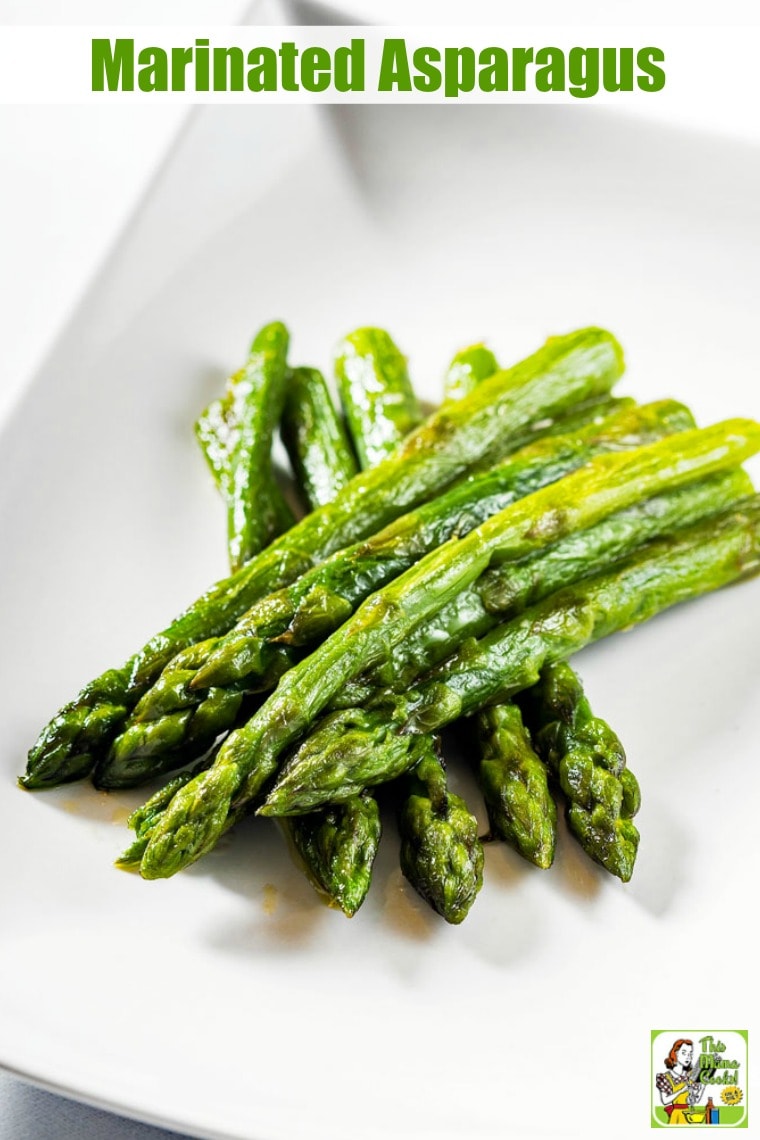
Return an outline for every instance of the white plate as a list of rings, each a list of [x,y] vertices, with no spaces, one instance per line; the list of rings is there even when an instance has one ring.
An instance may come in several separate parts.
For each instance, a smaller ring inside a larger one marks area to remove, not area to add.
[[[88,678],[125,656],[225,569],[222,513],[190,432],[193,418],[238,362],[254,327],[279,314],[293,327],[293,359],[327,367],[335,339],[359,323],[385,324],[409,355],[415,383],[432,399],[452,350],[485,336],[505,362],[531,351],[547,334],[594,322],[612,327],[628,350],[630,370],[624,389],[643,400],[672,394],[692,403],[702,423],[736,414],[760,415],[757,350],[760,153],[749,147],[637,124],[592,108],[367,108],[206,108],[196,115],[145,203],[4,435],[0,467],[3,737],[0,824],[5,856],[0,905],[0,1060],[15,1070],[88,1099],[202,1135],[269,1140],[373,1137],[640,1136],[649,1125],[649,1029],[686,1022],[752,1029],[756,1009],[754,912],[760,740],[756,711],[760,582],[709,597],[584,653],[578,661],[594,703],[620,730],[644,790],[639,865],[629,887],[603,876],[562,833],[555,868],[539,873],[503,847],[488,848],[485,887],[466,923],[453,929],[436,919],[401,880],[392,838],[384,846],[369,900],[352,922],[322,906],[292,866],[273,825],[246,826],[194,869],[167,882],[146,883],[109,865],[125,841],[124,818],[141,793],[106,796],[80,785],[25,795],[13,783],[40,725]]]

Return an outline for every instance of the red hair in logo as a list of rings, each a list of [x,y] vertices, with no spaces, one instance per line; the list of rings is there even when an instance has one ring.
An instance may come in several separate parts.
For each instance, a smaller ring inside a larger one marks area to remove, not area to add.
[[[693,1049],[693,1041],[689,1039],[677,1039],[674,1043],[668,1055],[663,1062],[668,1069],[673,1069],[678,1061],[677,1053],[683,1045],[690,1045]],[[690,1070],[693,1066],[689,1066]]]

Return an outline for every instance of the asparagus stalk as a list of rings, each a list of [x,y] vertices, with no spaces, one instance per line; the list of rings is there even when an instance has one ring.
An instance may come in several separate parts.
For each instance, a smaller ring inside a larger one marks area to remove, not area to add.
[[[364,792],[339,805],[330,805],[315,812],[282,822],[283,828],[307,875],[317,890],[351,917],[362,904],[370,885],[373,864],[381,834],[379,807],[373,797]],[[304,373],[301,384],[296,374],[294,391],[298,401],[289,420],[287,407],[283,425],[286,447],[291,437],[291,459],[303,492],[312,509],[332,500],[347,480],[345,474],[349,463],[352,476],[358,470],[341,421],[337,416],[321,374]],[[374,368],[368,367],[365,374],[378,388],[366,402],[372,409],[372,415],[362,413],[366,403],[358,399],[357,378],[351,387],[354,439],[359,445],[357,454],[366,458],[384,437],[388,454],[401,439],[394,439],[395,424],[387,420],[387,432],[383,433],[383,385],[390,385],[398,392],[399,386],[394,369],[383,371],[383,361],[376,359]],[[323,435],[329,436],[325,445],[319,443]],[[396,358],[400,355],[387,337]]]
[[[556,806],[549,788],[547,768],[534,749],[517,704],[510,701],[485,708],[473,718],[476,754],[473,758],[473,765],[486,806],[492,836],[510,844],[525,858],[539,867],[547,868],[553,863],[556,841]]]
[[[544,416],[556,417],[578,403],[606,395],[624,370],[621,349],[614,337],[603,330],[588,329],[553,339],[530,358],[483,383],[470,396],[439,411],[417,429],[404,446],[378,466],[354,478],[331,503],[310,514],[230,578],[216,584],[143,647],[122,668],[108,670],[85,687],[74,700],[62,708],[43,730],[29,754],[26,772],[19,782],[26,788],[48,787],[88,775],[138,700],[175,653],[193,643],[225,633],[256,600],[291,581],[336,550],[370,534],[463,477],[479,463],[494,462],[513,448],[519,433]]]
[[[366,682],[347,685],[339,700],[349,708],[373,697],[378,687],[388,686],[404,692],[432,667],[449,656],[468,638],[477,638],[558,589],[586,575],[586,568],[608,566],[628,555],[648,541],[687,527],[705,518],[718,515],[752,493],[751,479],[740,468],[644,501],[552,547],[539,556],[489,572],[411,634],[385,665],[371,673]],[[533,842],[528,837],[527,807],[513,810],[513,818],[521,817],[527,834],[522,840],[500,815],[499,796],[505,801],[504,812],[508,811],[508,797],[521,795],[516,783],[501,789],[500,780],[511,778],[510,750],[504,751],[505,768],[497,764],[497,755],[509,742],[505,724],[498,723],[491,734],[491,753],[488,768],[477,768],[494,834],[514,845],[525,855],[543,864],[553,846],[554,825],[543,838],[539,825],[543,814],[551,813],[538,771],[526,771],[526,783],[540,802],[532,819],[537,828]],[[525,764],[524,743],[514,738],[515,764]],[[483,712],[490,718],[499,718],[498,706]],[[489,779],[494,784],[491,792],[486,785]]]
[[[207,408],[196,423],[196,433],[209,466],[228,506],[228,549],[233,573],[295,521],[275,481],[271,460],[272,437],[280,417],[285,398],[288,333],[282,322],[274,322],[261,329],[253,340],[247,362],[228,382],[225,395]]]
[[[236,418],[244,409],[236,398],[235,388],[237,383],[246,377],[245,367],[229,379],[223,396],[213,401],[204,411],[195,424],[195,433],[214,480],[228,507],[232,498],[231,462],[240,434],[240,424]],[[259,496],[269,505],[262,517],[262,525],[267,527],[266,542],[270,541],[292,526],[295,520],[274,476],[271,464],[262,461],[258,474],[258,485],[248,489],[249,497]],[[252,344],[250,352],[257,351],[258,341],[257,337]]]
[[[408,375],[406,359],[385,330],[370,327],[359,329],[347,335],[337,348],[335,358],[335,371],[342,405],[361,470],[365,470],[376,465],[395,451],[400,441],[418,427],[423,417]]]
[[[357,467],[343,423],[336,411],[324,378],[320,372],[311,368],[296,368],[290,373],[280,432],[306,508],[311,511],[330,503],[357,473]]]
[[[476,820],[462,798],[449,791],[444,768],[432,738],[427,736],[424,753],[410,772],[402,778],[403,796],[398,812],[398,822],[401,839],[400,859],[403,873],[420,895],[449,923],[458,924],[466,917],[482,885],[484,857]]]
[[[444,398],[457,400],[466,396],[483,381],[495,373],[498,368],[496,357],[484,344],[479,343],[460,350],[451,361],[444,380]]]
[[[639,833],[632,820],[640,805],[640,792],[635,776],[626,766],[626,756],[621,741],[607,723],[594,715],[577,674],[566,662],[549,663],[542,669],[538,683],[521,695],[521,703],[538,751],[556,776],[567,799],[567,817],[570,830],[590,857],[625,883],[631,879],[639,842]]]
[[[682,405],[666,399],[643,407],[623,408],[598,423],[584,424],[576,432],[536,441],[492,469],[474,477],[398,519],[372,537],[341,550],[286,588],[255,603],[227,636],[212,648],[193,685],[198,689],[253,677],[261,679],[256,667],[267,667],[268,655],[261,642],[308,646],[335,630],[368,595],[411,567],[415,562],[453,536],[462,536],[515,501],[578,468],[597,454],[636,447],[693,426],[692,414]]]
[[[738,468],[659,494],[612,515],[590,528],[571,535],[532,557],[488,570],[481,578],[413,631],[391,658],[375,669],[367,679],[370,687],[388,686],[402,691],[428,670],[452,654],[467,638],[481,637],[492,628],[564,586],[588,576],[589,569],[607,567],[624,558],[648,541],[668,535],[722,512],[754,491],[748,474]],[[345,693],[345,703],[356,703],[350,686]]]
[[[257,668],[266,667],[267,655],[261,642],[307,646],[337,628],[364,598],[412,566],[415,562],[453,536],[462,536],[518,499],[576,469],[597,454],[640,445],[693,426],[689,410],[673,401],[663,401],[641,408],[624,408],[598,423],[584,425],[574,433],[535,442],[490,471],[477,476],[397,520],[371,538],[342,550],[283,590],[255,604],[228,635],[213,647],[194,683],[196,689],[257,676]]]
[[[381,835],[380,813],[376,800],[366,792],[347,800],[283,822],[301,863],[313,885],[330,903],[338,906],[348,917],[352,917],[362,904],[369,889],[373,865]]]
[[[755,574],[760,570],[760,495],[756,495],[714,520],[705,521],[676,536],[649,544],[615,569],[557,592],[478,641],[468,642],[409,693],[380,692],[374,706],[363,709],[363,730],[349,746],[361,757],[374,755],[374,765],[365,764],[361,780],[368,787],[398,776],[397,748],[389,737],[389,726],[408,743],[407,754],[414,762],[413,736],[438,730],[457,719],[508,699],[537,683],[542,669],[567,658],[595,640],[645,621],[671,606]],[[287,762],[259,813],[266,815],[296,814],[353,794],[353,760],[345,748],[339,773],[329,759],[328,716],[315,730],[323,733],[324,762],[306,739]],[[142,859],[141,874],[152,878],[158,868],[172,866],[155,841],[166,834],[165,825],[182,801],[183,789],[173,799]],[[231,775],[218,757],[216,770],[208,770],[221,781]],[[632,813],[636,805],[632,787],[626,792],[626,811]],[[184,824],[192,829],[193,814],[183,805]],[[207,788],[216,809],[219,805],[212,786]],[[153,852],[163,857],[161,863],[153,863]],[[191,829],[186,842],[196,841]],[[347,718],[352,710],[341,710]]]
[[[233,732],[224,743],[214,766],[176,794],[143,856],[142,873],[149,877],[163,877],[194,861],[214,845],[230,807],[252,800],[276,771],[282,751],[306,731],[350,679],[387,659],[410,632],[472,583],[491,565],[521,558],[644,498],[741,462],[760,447],[760,425],[736,419],[707,429],[684,432],[630,452],[597,456],[586,467],[510,506],[461,539],[447,542],[385,588],[370,596],[342,628],[282,677],[276,690],[244,727]]]
[[[194,654],[195,676],[188,675],[186,650],[168,664],[156,686],[142,697],[132,716],[95,772],[95,782],[104,788],[131,786],[151,775],[150,756],[156,757],[156,772],[165,771],[197,756],[191,736],[183,751],[180,734],[182,722],[174,714],[205,702],[207,693],[215,694],[227,687],[251,689],[271,687],[291,662],[288,645],[305,646],[336,630],[362,600],[454,534],[467,534],[476,524],[532,491],[579,467],[594,455],[636,446],[690,426],[694,423],[688,410],[674,401],[662,401],[648,406],[621,409],[599,424],[590,423],[573,434],[538,441],[487,473],[475,477],[392,523],[377,535],[337,553],[286,588],[255,603],[232,631],[220,640],[201,643]],[[216,728],[220,732],[231,726],[234,716],[217,700]],[[140,750],[133,764],[131,745],[133,738]],[[180,698],[174,707],[168,698],[176,691]]]

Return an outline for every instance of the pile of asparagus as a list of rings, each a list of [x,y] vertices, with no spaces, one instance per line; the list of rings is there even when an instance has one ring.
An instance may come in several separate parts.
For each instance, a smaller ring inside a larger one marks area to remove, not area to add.
[[[230,572],[119,668],[102,673],[52,719],[30,752],[22,786],[34,790],[89,776],[100,789],[130,788],[177,771],[129,820],[135,838],[118,862],[150,879],[168,877],[206,854],[230,827],[251,813],[277,817],[316,888],[350,916],[366,897],[382,825],[376,790],[386,784],[397,814],[403,873],[434,909],[452,924],[464,920],[483,881],[483,842],[472,810],[449,788],[440,732],[457,722],[486,806],[492,839],[504,840],[539,868],[554,860],[558,793],[572,834],[592,859],[625,882],[631,878],[638,846],[639,788],[616,733],[593,713],[568,657],[597,639],[646,620],[667,607],[756,573],[760,565],[760,500],[741,464],[760,448],[760,425],[739,418],[698,430],[687,407],[668,399],[644,406],[610,395],[624,368],[621,347],[610,333],[594,327],[551,339],[531,357],[504,371],[483,344],[465,348],[450,363],[441,408],[424,419],[402,354],[386,332],[360,328],[339,344],[335,364],[340,413],[320,372],[288,365],[288,331],[277,321],[258,332],[245,364],[196,424],[197,435],[227,508]],[[270,451],[280,430],[306,511],[297,523],[275,476]]]

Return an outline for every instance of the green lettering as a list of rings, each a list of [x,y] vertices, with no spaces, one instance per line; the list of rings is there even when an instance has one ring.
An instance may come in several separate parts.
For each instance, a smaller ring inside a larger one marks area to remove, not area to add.
[[[296,72],[296,64],[299,53],[295,43],[291,41],[287,41],[282,43],[279,53],[282,64],[281,86],[283,91],[294,92],[299,91],[299,84]]]
[[[470,47],[452,48],[447,46],[444,50],[444,75],[445,83],[444,90],[447,98],[456,98],[461,91],[470,92],[475,88],[475,51]]]
[[[352,39],[350,47],[340,47],[336,49],[334,61],[334,85],[337,91],[343,92],[350,91],[364,91],[365,75],[365,43],[363,39]]]
[[[439,51],[432,47],[420,47],[413,54],[413,64],[419,74],[414,76],[414,85],[417,90],[424,91],[434,91],[440,89],[442,80],[440,69],[434,65],[440,62],[441,56]]]
[[[196,49],[195,56],[195,91],[208,91],[210,78],[210,62],[209,39],[196,39],[195,44]]]
[[[563,49],[555,47],[545,47],[537,50],[535,54],[535,63],[537,67],[535,78],[535,85],[537,90],[543,92],[565,90],[565,58]]]
[[[110,91],[134,91],[134,40],[118,38],[112,42],[107,39],[93,39],[91,47],[91,78],[93,91],[104,91],[106,87]]]
[[[173,47],[171,50],[171,91],[186,91],[186,71],[188,66],[192,63],[193,53],[193,48],[185,48]]]
[[[512,67],[513,71],[512,86],[512,91],[526,91],[526,73],[528,64],[532,63],[534,53],[532,48],[528,48],[514,47],[512,54]]]
[[[323,92],[330,86],[331,74],[331,58],[328,49],[316,46],[304,49],[301,56],[301,72],[300,77],[301,85],[305,90],[313,92]]]
[[[665,61],[665,54],[661,49],[654,47],[647,47],[639,50],[637,54],[637,65],[641,73],[637,79],[637,84],[640,90],[648,92],[659,92],[665,87],[666,78],[664,69],[656,65]]]
[[[248,54],[247,61],[249,68],[247,76],[247,87],[254,92],[260,92],[264,91],[271,92],[277,90],[277,55],[273,48],[260,46],[251,50]]]
[[[213,91],[244,91],[244,55],[242,49],[238,47],[223,48],[215,47],[213,51]]]
[[[620,49],[608,48],[602,48],[602,80],[604,89],[609,92],[633,91],[633,49],[625,47]]]
[[[386,39],[384,42],[379,72],[378,85],[378,92],[389,92],[395,89],[399,91],[408,92],[412,90],[410,71],[405,42],[403,39]]]
[[[509,90],[509,59],[507,51],[500,47],[488,47],[481,50],[478,58],[479,70],[479,88],[485,92],[498,91],[505,92]]]
[[[568,64],[569,91],[575,98],[589,98],[597,94],[599,87],[599,49],[595,48],[586,49],[575,47],[569,51]]]
[[[138,56],[139,71],[138,76],[138,85],[141,91],[168,91],[168,62],[166,53],[162,48],[150,46],[142,49]]]

